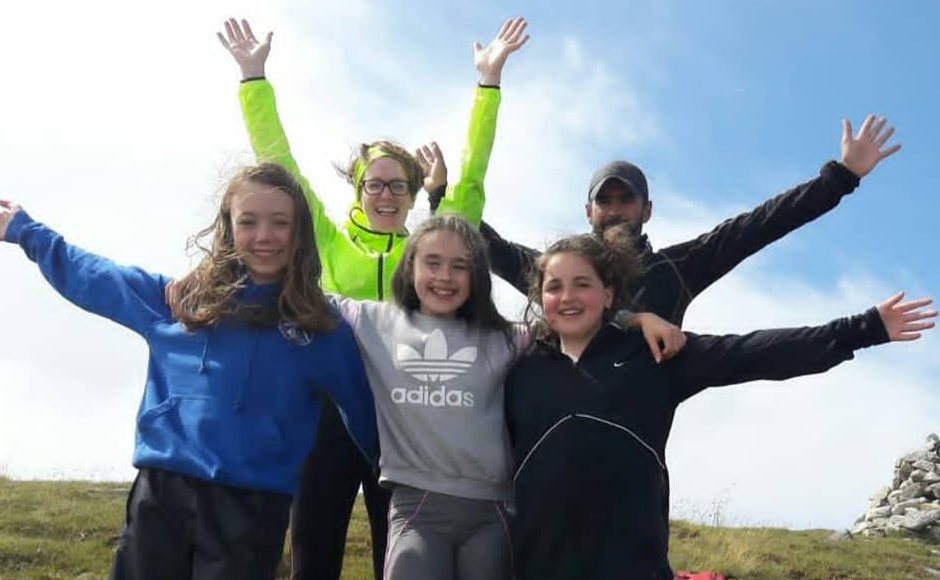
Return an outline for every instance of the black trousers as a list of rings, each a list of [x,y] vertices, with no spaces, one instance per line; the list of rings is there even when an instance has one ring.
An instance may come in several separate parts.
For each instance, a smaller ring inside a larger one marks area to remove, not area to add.
[[[368,513],[371,531],[374,579],[382,579],[387,538],[390,491],[379,486],[377,473],[361,453],[347,432],[335,405],[326,397],[321,397],[321,414],[315,447],[306,461],[302,472],[300,486],[291,509],[291,580],[340,580],[351,512],[361,484]]]
[[[110,578],[116,580],[274,580],[283,551],[284,538],[289,518],[290,495],[231,487],[157,469],[140,469],[127,501],[125,527],[119,539]]]

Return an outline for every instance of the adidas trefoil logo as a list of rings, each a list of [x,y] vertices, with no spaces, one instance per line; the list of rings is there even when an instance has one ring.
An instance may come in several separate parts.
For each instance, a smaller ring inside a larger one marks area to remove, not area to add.
[[[440,329],[435,329],[426,341],[423,355],[409,345],[398,343],[397,348],[397,357],[403,369],[422,382],[443,382],[459,376],[468,370],[477,359],[477,347],[473,346],[464,347],[448,357],[448,348],[445,336]]]
[[[391,390],[391,401],[397,404],[409,404],[436,407],[474,407],[474,393],[459,389],[449,388],[443,383],[466,372],[477,359],[477,346],[464,347],[448,357],[448,348],[445,336],[441,330],[437,329],[428,337],[422,354],[411,346],[398,343],[397,348],[397,357],[402,369],[423,383],[413,388],[398,387]],[[437,383],[438,386],[432,387],[427,383]]]

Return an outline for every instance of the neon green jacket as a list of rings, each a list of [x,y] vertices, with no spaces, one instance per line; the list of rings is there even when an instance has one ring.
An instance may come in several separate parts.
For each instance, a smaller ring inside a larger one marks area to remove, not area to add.
[[[239,97],[251,144],[258,161],[276,162],[286,168],[301,182],[312,214],[316,240],[323,268],[321,283],[324,290],[352,298],[382,300],[391,298],[391,277],[401,257],[408,232],[392,234],[381,233],[370,230],[365,215],[358,202],[353,203],[345,223],[340,226],[328,218],[324,207],[292,156],[287,138],[278,116],[273,88],[266,79],[254,79],[241,83]],[[497,114],[501,97],[499,89],[477,87],[475,94],[466,147],[462,153],[460,181],[448,189],[437,213],[457,213],[478,226],[481,220],[485,198],[483,184],[494,139]]]

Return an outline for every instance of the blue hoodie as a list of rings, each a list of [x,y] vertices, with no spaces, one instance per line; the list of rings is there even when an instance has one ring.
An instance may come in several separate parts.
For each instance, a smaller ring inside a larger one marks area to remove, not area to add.
[[[257,327],[230,321],[190,332],[174,320],[164,300],[164,287],[171,279],[133,267],[124,267],[66,243],[61,236],[20,210],[8,224],[5,240],[19,245],[56,290],[75,305],[119,323],[143,337],[150,349],[145,391],[138,414],[134,466],[153,467],[227,485],[293,494],[297,487],[301,465],[313,446],[319,413],[318,394],[327,394],[336,402],[355,441],[370,459],[375,453],[377,437],[373,401],[359,352],[350,327],[337,315],[337,328],[328,334],[314,335],[284,322],[275,327]],[[276,298],[277,285],[253,285],[249,282],[237,298],[244,303],[258,303]]]

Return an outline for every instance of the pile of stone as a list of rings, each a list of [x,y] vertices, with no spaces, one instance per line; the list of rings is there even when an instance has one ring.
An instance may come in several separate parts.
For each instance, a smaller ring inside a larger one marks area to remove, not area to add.
[[[871,496],[869,510],[857,519],[852,533],[864,536],[883,536],[890,532],[907,532],[940,541],[940,437],[932,433],[927,439],[925,448],[907,454],[896,461],[892,486],[879,489]]]

